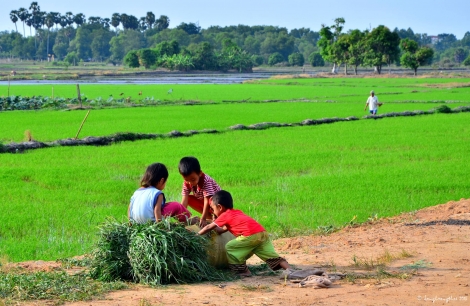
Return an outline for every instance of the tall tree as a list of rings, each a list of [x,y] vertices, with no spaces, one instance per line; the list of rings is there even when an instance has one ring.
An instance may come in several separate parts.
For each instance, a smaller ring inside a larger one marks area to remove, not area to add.
[[[50,13],[53,17],[53,21],[56,27],[56,31],[57,30],[57,26],[60,24],[61,20],[61,14],[58,12],[50,12]]]
[[[115,35],[107,28],[102,28],[104,27],[93,30],[92,34],[93,38],[90,46],[91,48],[92,56],[95,60],[100,61],[107,58],[111,55],[110,48],[110,42],[111,38]]]
[[[338,49],[335,45],[340,36],[345,22],[344,18],[337,18],[334,25],[327,27],[329,26],[322,25],[320,32],[320,38],[317,43],[320,48],[320,53],[324,59],[328,61],[333,63],[332,73],[337,73],[337,68],[341,60],[338,56]]]
[[[18,11],[18,16],[21,21],[22,21],[23,25],[23,36],[26,37],[25,32],[25,23],[28,18],[29,18],[29,14],[27,10],[28,9],[22,8],[21,7]]]
[[[66,12],[65,16],[67,21],[67,25],[70,26],[74,23],[74,16],[72,12]]]
[[[76,14],[73,18],[74,23],[76,24],[77,28],[84,24],[85,20],[86,20],[86,16],[82,13],[77,13],[79,14]]]
[[[111,25],[115,28],[116,36],[118,33],[117,28],[121,23],[121,15],[118,13],[114,13],[112,16],[111,21]]]
[[[443,51],[452,47],[457,41],[457,39],[455,35],[453,34],[448,34],[444,33],[442,34],[438,34],[438,40],[435,46],[436,50],[439,51]]]
[[[114,62],[118,62],[122,61],[124,57],[128,52],[132,50],[136,50],[140,49],[145,46],[145,37],[141,32],[134,30],[129,29],[124,31],[120,32],[118,36],[115,36],[111,39],[110,44],[111,58]]]
[[[19,20],[18,15],[19,14],[17,10],[12,10],[10,13],[10,19],[15,25],[16,31],[18,34],[17,25],[18,24],[16,24],[18,20]]]
[[[25,21],[26,25],[30,28],[30,35],[32,38],[32,27],[33,21],[32,14],[28,13],[28,17]]]
[[[142,32],[145,32],[147,30],[148,26],[146,19],[146,17],[141,17],[139,21],[139,25],[138,29]]]
[[[364,64],[375,67],[378,74],[381,74],[382,66],[385,62],[390,68],[391,63],[397,60],[399,56],[400,52],[399,47],[400,42],[400,38],[397,33],[391,31],[386,27],[381,25],[372,30],[367,36],[366,40],[367,48],[364,59]]]
[[[194,23],[187,23],[183,22],[175,28],[183,30],[190,35],[195,34],[199,34],[201,30],[201,28],[198,24]]]
[[[146,15],[145,18],[146,24],[147,24],[149,29],[153,29],[152,28],[156,21],[156,18],[153,12],[149,11]]]
[[[45,18],[45,24],[48,29],[47,40],[47,54],[48,58],[50,54],[49,51],[49,44],[50,28],[52,28],[54,26],[55,22],[55,17],[54,13],[51,12],[47,14]]]
[[[66,27],[68,25],[68,21],[66,16],[65,15],[61,15],[60,18],[60,24],[62,28],[62,29]]]
[[[465,60],[468,55],[468,51],[465,49],[461,47],[457,48],[456,48],[454,52],[454,58],[455,62],[459,65]]]
[[[461,45],[464,47],[469,47],[470,49],[470,31],[467,31],[464,35],[464,36],[461,41]]]
[[[44,17],[45,13],[40,11],[40,7],[37,2],[32,2],[29,8],[31,12],[31,26],[36,29],[35,30],[35,46],[37,49],[37,33],[38,29],[42,27],[44,22]]]
[[[134,16],[133,15],[121,14],[121,22],[124,29],[126,30],[130,29],[135,30],[139,28],[139,20]]]
[[[417,71],[418,67],[431,63],[434,53],[433,49],[426,47],[419,47],[417,42],[413,40],[407,38],[400,41],[400,46],[404,52],[400,59],[401,64],[406,67],[413,69],[415,77],[417,75]]]
[[[348,39],[349,37],[349,48],[348,46],[349,58],[348,63],[354,67],[355,76],[357,74],[357,67],[363,63],[364,55],[366,49],[365,38],[368,32],[363,32],[357,29],[349,32]]]
[[[110,24],[111,20],[109,18],[105,18],[101,20],[102,24],[104,28],[108,29],[110,28]]]
[[[101,24],[101,18],[99,17],[94,16],[90,16],[89,18],[88,16],[88,23],[91,24]]]
[[[160,31],[164,30],[168,28],[170,23],[170,19],[166,16],[165,15],[161,15],[156,21],[156,26],[158,30],[159,31]]]
[[[345,66],[345,75],[347,75],[347,69],[350,58],[350,54],[349,49],[351,45],[351,41],[349,35],[350,34],[342,34],[338,39],[333,45],[332,47],[332,51],[340,66],[343,62]]]

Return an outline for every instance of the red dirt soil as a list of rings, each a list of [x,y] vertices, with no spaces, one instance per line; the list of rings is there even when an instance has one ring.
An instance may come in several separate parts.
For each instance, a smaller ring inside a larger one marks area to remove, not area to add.
[[[391,218],[376,220],[360,226],[349,227],[330,235],[322,236],[310,236],[280,239],[274,242],[276,249],[296,268],[320,268],[329,272],[335,271],[357,275],[371,274],[376,277],[336,280],[331,288],[324,289],[304,288],[276,276],[255,276],[225,283],[206,283],[190,285],[172,285],[158,288],[136,285],[127,290],[113,292],[99,300],[70,303],[65,304],[76,306],[100,305],[104,306],[119,305],[309,305],[470,305],[470,199],[463,199],[457,202],[451,202]],[[372,264],[385,255],[393,259],[386,264],[385,270],[396,277],[377,277],[377,266],[370,271],[365,270],[365,263]],[[40,262],[30,262],[20,264],[31,270],[57,269],[60,264]],[[51,305],[51,303],[40,301],[24,303],[20,305]],[[261,263],[253,257],[248,263],[253,264]],[[353,257],[359,263],[359,267],[354,265]]]

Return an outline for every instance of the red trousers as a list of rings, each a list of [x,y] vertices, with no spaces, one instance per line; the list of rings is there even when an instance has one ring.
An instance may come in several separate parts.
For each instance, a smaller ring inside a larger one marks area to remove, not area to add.
[[[196,211],[202,214],[204,206],[204,201],[205,200],[196,198],[194,195],[189,195],[188,198],[188,206],[195,210]],[[209,212],[212,216],[213,213],[213,210],[209,207]],[[212,201],[211,199],[213,198],[209,198],[209,205],[210,205]]]

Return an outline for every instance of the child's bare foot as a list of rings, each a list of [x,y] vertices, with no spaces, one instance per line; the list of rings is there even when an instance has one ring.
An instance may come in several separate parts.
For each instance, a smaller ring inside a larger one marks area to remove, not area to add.
[[[244,272],[238,273],[236,275],[242,278],[247,277],[251,277],[252,275],[252,274],[247,268]]]

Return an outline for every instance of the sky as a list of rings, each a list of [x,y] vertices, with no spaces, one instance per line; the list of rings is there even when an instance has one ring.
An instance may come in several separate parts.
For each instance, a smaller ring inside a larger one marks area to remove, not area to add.
[[[396,27],[401,30],[410,28],[416,33],[426,33],[430,35],[436,35],[444,33],[453,34],[460,40],[466,32],[470,30],[470,22],[468,16],[470,9],[470,0],[464,0],[357,0],[338,0],[332,1],[324,0],[320,1],[314,0],[203,0],[112,0],[37,0],[42,11],[64,13],[70,11],[75,14],[82,13],[87,17],[93,16],[106,17],[110,18],[113,13],[124,13],[133,15],[139,18],[146,15],[147,11],[152,11],[156,16],[165,15],[170,18],[170,28],[174,28],[182,22],[194,22],[205,28],[216,25],[220,26],[239,25],[268,25],[284,27],[289,30],[302,27],[309,28],[314,31],[319,31],[322,24],[333,25],[335,19],[341,17],[345,19],[345,31],[352,29],[366,30],[383,24],[392,30]],[[23,7],[28,9],[32,0],[0,0],[0,31],[11,31],[16,29],[9,17],[10,11]],[[18,21],[18,31],[22,33],[22,23]],[[26,34],[30,29],[26,27]]]

